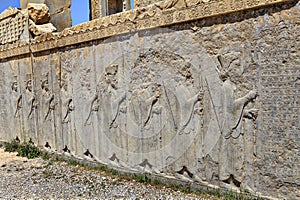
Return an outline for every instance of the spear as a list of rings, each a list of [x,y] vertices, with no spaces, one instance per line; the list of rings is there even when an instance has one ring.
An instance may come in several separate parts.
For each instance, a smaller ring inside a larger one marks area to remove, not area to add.
[[[177,133],[177,127],[173,112],[171,107],[169,99],[165,86],[164,82],[162,80],[162,83],[164,90],[165,95],[167,99],[167,103],[170,109],[171,114],[173,122],[173,124],[175,128],[175,129]]]
[[[207,86],[210,97],[213,107],[214,113],[216,117],[219,129],[222,135],[222,132],[220,124],[217,113],[215,109],[215,106],[212,96],[208,83],[207,79],[205,76],[205,81]]]

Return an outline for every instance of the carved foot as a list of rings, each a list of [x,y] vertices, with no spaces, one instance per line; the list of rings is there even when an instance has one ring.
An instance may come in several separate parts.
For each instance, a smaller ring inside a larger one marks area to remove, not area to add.
[[[194,174],[192,179],[196,182],[207,185],[209,183],[201,179],[198,175]]]

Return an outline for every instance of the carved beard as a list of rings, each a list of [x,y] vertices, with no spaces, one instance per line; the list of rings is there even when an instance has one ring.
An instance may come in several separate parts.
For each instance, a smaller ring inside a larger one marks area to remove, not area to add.
[[[18,92],[18,87],[14,82],[11,87],[14,92]]]

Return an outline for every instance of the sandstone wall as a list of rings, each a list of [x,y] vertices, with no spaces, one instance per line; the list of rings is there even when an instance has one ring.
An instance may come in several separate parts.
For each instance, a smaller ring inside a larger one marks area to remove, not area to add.
[[[1,62],[0,107],[1,105],[0,140],[11,140],[17,136],[23,140],[31,139],[40,146],[48,146],[59,151],[82,157],[89,157],[103,163],[123,168],[160,174],[184,180],[234,189],[247,190],[257,194],[279,198],[294,199],[300,198],[299,190],[300,178],[299,170],[300,166],[299,156],[300,140],[299,121],[300,72],[299,41],[300,5],[297,0],[249,9],[216,16],[213,11],[209,11],[210,17],[201,18],[195,11],[199,7],[195,6],[182,15],[199,18],[183,23],[180,13],[172,15],[173,10],[163,9],[159,23],[164,22],[167,26],[155,26],[157,13],[151,16],[153,7],[149,7],[146,16],[133,18],[137,29],[127,28],[133,26],[129,20],[121,22],[120,16],[130,18],[135,11],[113,16],[87,23],[79,28],[85,30],[80,33],[78,27],[65,30],[58,36],[53,35],[41,36],[31,43],[30,47],[17,47],[24,52],[17,56],[13,56],[14,48],[8,49],[6,56],[0,51]],[[119,31],[120,35],[116,34],[114,26],[120,27]],[[226,7],[230,4],[219,4]]]

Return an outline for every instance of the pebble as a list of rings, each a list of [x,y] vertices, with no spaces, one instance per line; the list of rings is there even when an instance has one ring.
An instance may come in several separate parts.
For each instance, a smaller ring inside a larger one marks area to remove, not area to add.
[[[123,177],[113,176],[101,171],[90,170],[82,167],[70,165],[63,162],[52,162],[40,159],[41,158],[28,160],[16,157],[13,153],[9,159],[7,153],[0,149],[0,158],[1,162],[0,175],[0,199],[134,199],[184,199],[192,199],[209,200],[218,198],[206,195],[188,194],[162,186],[158,186],[139,182],[134,180],[123,179]],[[4,156],[7,159],[3,160]]]

